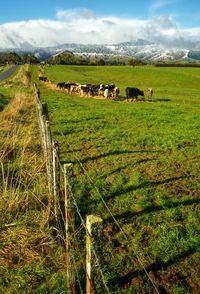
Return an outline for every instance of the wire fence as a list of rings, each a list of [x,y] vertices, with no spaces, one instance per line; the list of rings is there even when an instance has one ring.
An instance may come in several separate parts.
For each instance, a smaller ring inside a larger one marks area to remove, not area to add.
[[[95,238],[91,236],[91,230],[88,228],[87,223],[82,214],[73,191],[73,165],[63,167],[60,161],[59,154],[59,145],[57,141],[53,141],[49,121],[48,108],[46,104],[41,103],[39,91],[34,84],[35,93],[35,97],[38,113],[38,119],[40,130],[47,174],[47,179],[49,191],[48,209],[49,213],[49,218],[55,218],[59,238],[62,244],[66,246],[67,280],[69,293],[76,293],[76,288],[79,293],[104,293],[111,293],[108,287],[108,281],[101,265],[101,259],[95,246],[100,244],[93,243]],[[128,243],[129,239],[125,232],[115,217],[106,201],[95,184],[95,182],[89,174],[80,159],[74,154],[76,160],[88,181],[92,185],[110,216],[113,222]],[[145,262],[134,249],[134,254],[139,264],[156,293],[159,293],[158,289],[146,269]],[[80,235],[85,235],[90,239],[88,249],[86,244],[85,250],[79,247],[82,242]],[[85,256],[85,262],[83,256],[84,254],[89,256],[90,262],[88,266],[88,260]],[[64,195],[60,186],[62,181],[64,185]],[[67,137],[59,130],[58,130],[62,136]],[[93,273],[93,277],[91,279],[91,269]],[[86,272],[84,279],[83,277],[83,273]],[[69,168],[67,172],[65,168]],[[86,282],[86,286],[82,284]],[[84,228],[84,234],[82,232]],[[90,250],[88,254],[87,250]]]

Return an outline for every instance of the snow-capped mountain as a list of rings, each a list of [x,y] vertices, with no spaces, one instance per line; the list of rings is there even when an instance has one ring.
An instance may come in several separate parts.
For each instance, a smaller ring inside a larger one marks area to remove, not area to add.
[[[48,59],[55,55],[67,50],[72,52],[76,55],[90,56],[95,55],[95,56],[114,55],[127,56],[136,58],[146,62],[150,61],[163,60],[196,60],[200,60],[200,42],[192,43],[187,43],[183,49],[178,48],[166,47],[166,45],[152,43],[147,40],[138,39],[129,42],[125,42],[116,44],[106,44],[102,45],[88,44],[77,44],[73,43],[69,44],[60,44],[56,46],[43,48],[38,48],[34,47],[30,44],[26,43],[21,43],[17,48],[9,49],[0,49],[2,51],[29,52],[36,55],[40,60]]]

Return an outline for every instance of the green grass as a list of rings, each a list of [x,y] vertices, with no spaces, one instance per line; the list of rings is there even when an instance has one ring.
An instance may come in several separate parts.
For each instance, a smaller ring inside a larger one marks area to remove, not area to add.
[[[187,98],[186,102],[198,97],[198,92],[200,79],[199,72],[199,68],[162,68],[150,66],[141,67],[119,66],[112,67],[106,66],[100,67],[96,66],[92,67],[82,66],[54,66],[53,69],[53,71],[51,66],[45,68],[45,72],[50,79],[55,82],[67,81],[68,80],[73,80],[80,83],[89,83],[98,84],[103,83],[107,84],[113,82],[120,88],[122,97],[125,95],[125,86],[135,86],[142,89],[146,92],[147,88],[152,87],[154,90],[155,99],[163,99],[167,98],[169,99],[174,98],[174,102],[178,102],[176,98],[178,93],[179,98]]]
[[[198,68],[158,68],[149,66],[143,67],[105,67],[51,66],[45,68],[45,75],[55,83],[70,80],[83,83],[92,83],[97,84],[114,82],[121,90],[120,95],[124,98],[126,86],[134,86],[146,91],[149,86],[154,89],[153,102],[146,102],[128,103],[124,101],[97,100],[92,98],[81,98],[77,96],[71,96],[61,91],[54,91],[47,88],[43,82],[39,84],[42,100],[48,103],[53,137],[60,142],[61,162],[73,162],[76,177],[75,186],[75,195],[83,217],[87,214],[98,214],[104,219],[104,236],[102,250],[103,270],[111,293],[152,293],[152,286],[146,277],[135,255],[135,250],[161,293],[196,293],[199,289],[199,276],[197,267],[199,260],[199,202],[200,189],[199,174],[200,140],[199,134],[200,124],[200,77]],[[124,239],[123,234],[116,227],[108,211],[101,200],[97,189],[105,200],[113,214],[125,232],[128,238]],[[33,68],[33,77],[36,81],[36,68]],[[84,167],[83,171],[80,161]]]

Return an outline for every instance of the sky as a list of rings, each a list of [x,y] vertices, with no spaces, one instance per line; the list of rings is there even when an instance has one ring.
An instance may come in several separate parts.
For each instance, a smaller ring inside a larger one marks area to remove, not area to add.
[[[28,44],[35,46],[43,47],[66,43],[98,44],[126,42],[141,38],[151,41],[178,47],[184,46],[189,41],[200,41],[200,0],[93,0],[35,0],[31,1],[23,0],[14,0],[12,1],[1,1],[0,10],[0,47],[13,47]]]

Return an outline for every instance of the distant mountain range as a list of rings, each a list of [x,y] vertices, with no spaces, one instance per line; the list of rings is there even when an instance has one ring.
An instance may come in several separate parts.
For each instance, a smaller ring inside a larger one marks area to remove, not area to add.
[[[113,55],[128,56],[136,58],[146,62],[153,61],[163,61],[168,60],[175,61],[179,61],[183,60],[188,61],[196,61],[200,60],[200,42],[187,42],[184,49],[176,48],[168,48],[162,44],[158,44],[152,43],[146,40],[138,39],[134,41],[112,44],[97,45],[93,44],[63,44],[51,47],[42,48],[38,48],[34,47],[30,44],[26,43],[17,44],[16,48],[0,48],[0,52],[10,51],[14,51],[17,53],[22,53],[24,52],[33,54],[38,57],[40,61],[46,60],[66,50],[73,52],[74,54],[81,55],[87,57],[94,55],[96,56]]]

